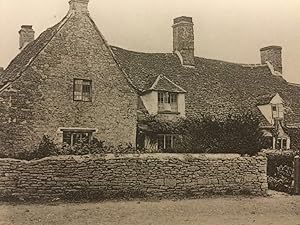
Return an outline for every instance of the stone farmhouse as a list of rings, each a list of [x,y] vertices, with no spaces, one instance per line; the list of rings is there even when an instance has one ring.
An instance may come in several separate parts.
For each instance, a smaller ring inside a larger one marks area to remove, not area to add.
[[[194,55],[194,35],[192,17],[179,17],[174,19],[173,30],[173,53],[143,53],[131,51],[109,45],[90,16],[88,9],[89,0],[71,0],[69,12],[59,23],[43,32],[38,38],[34,38],[35,33],[31,25],[22,25],[20,32],[20,52],[4,71],[0,70],[0,124],[0,152],[11,155],[38,146],[43,135],[48,135],[58,143],[74,144],[81,140],[89,140],[93,137],[113,145],[128,143],[136,144],[137,130],[140,118],[145,115],[152,115],[164,120],[173,120],[203,114],[213,115],[217,117],[250,110],[259,116],[266,136],[270,138],[273,148],[289,149],[292,141],[285,131],[288,128],[298,128],[300,121],[300,86],[289,84],[283,77],[281,46],[269,46],[261,49],[261,64],[238,64],[198,57]],[[171,134],[158,134],[154,148],[173,148],[175,135]],[[274,136],[272,129],[278,130],[278,135]],[[147,148],[147,137],[145,137],[145,145]]]

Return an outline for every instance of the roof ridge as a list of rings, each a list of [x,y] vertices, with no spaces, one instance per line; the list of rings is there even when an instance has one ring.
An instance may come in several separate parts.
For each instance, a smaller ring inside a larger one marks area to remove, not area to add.
[[[230,64],[237,65],[244,67],[251,68],[263,67],[267,67],[267,65],[266,64],[252,63],[241,63],[228,61],[224,60],[208,58],[205,57],[195,56],[196,59],[201,59],[213,61],[217,62]],[[118,49],[133,53],[140,54],[156,54],[173,55],[177,55],[171,52],[143,52],[135,50],[128,49],[121,47],[113,45],[110,45],[111,48],[115,50],[119,50]]]

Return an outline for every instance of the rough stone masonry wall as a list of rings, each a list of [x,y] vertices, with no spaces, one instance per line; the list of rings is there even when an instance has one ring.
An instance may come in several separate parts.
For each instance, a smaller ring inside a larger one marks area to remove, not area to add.
[[[43,136],[47,135],[59,144],[63,141],[63,133],[61,128],[68,128],[95,129],[93,136],[109,145],[117,146],[121,144],[130,144],[135,145],[137,121],[137,103],[138,97],[134,90],[129,84],[123,73],[119,68],[103,38],[99,34],[95,26],[86,14],[76,13],[67,19],[67,21],[19,78],[0,94],[0,155],[8,156],[13,158],[33,150],[38,147]],[[74,79],[92,80],[92,102],[73,101]]]
[[[105,198],[120,196],[125,197],[142,197],[159,198],[199,196],[207,194],[242,194],[265,195],[267,188],[266,166],[267,162],[266,157],[262,156],[250,157],[241,157],[235,154],[221,155],[215,155],[201,154],[197,155],[161,154],[129,155],[81,156],[73,156],[53,157],[35,161],[24,161],[8,159],[0,159],[0,198],[11,197],[37,199],[63,198],[67,196],[84,195]]]

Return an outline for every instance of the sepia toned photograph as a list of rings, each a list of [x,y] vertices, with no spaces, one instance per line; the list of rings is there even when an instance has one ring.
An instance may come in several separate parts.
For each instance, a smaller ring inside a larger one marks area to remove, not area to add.
[[[225,225],[300,225],[300,67],[298,61],[300,57],[300,0],[255,0],[251,1],[229,0],[49,0],[0,0],[0,225]]]

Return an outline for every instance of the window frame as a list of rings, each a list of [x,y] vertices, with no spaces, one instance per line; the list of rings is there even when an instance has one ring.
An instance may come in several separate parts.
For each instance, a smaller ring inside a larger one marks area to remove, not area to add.
[[[288,149],[288,138],[286,137],[280,137],[276,139],[275,148],[276,149],[278,149],[277,147],[279,146],[279,151],[280,149],[284,150]],[[285,147],[284,145],[285,143]]]
[[[178,93],[174,92],[160,91],[158,91],[158,112],[161,113],[165,112],[178,113]],[[170,109],[171,110],[165,110],[168,106]]]
[[[159,150],[163,150],[174,149],[175,147],[176,135],[172,134],[158,134],[157,137],[157,147]],[[170,141],[171,141],[170,143],[170,147],[166,146],[168,145],[167,140],[168,142],[167,138],[171,138]],[[159,143],[162,139],[163,141],[163,146],[161,149],[160,144],[161,143]]]
[[[84,79],[74,78],[73,81],[73,101],[80,102],[92,102],[92,89],[93,85],[92,84],[92,80]],[[76,85],[78,85],[77,81],[80,81],[80,92],[78,91],[76,91]],[[89,92],[85,92],[84,89],[84,87],[89,87]],[[75,96],[79,96],[82,98],[80,99],[79,99]],[[86,85],[85,82],[88,83],[90,84],[88,85]],[[76,95],[76,93],[80,93],[80,95]]]
[[[282,104],[272,104],[271,107],[272,114],[272,118],[275,120],[279,120],[284,119],[284,108]]]
[[[90,143],[92,139],[94,134],[97,131],[94,129],[62,129],[62,142],[63,144],[67,144],[71,146],[73,146],[78,143],[80,143],[80,139],[81,141],[84,133],[88,138],[88,139],[85,144],[89,144]],[[68,138],[65,136],[69,134],[71,136],[67,139],[70,139],[70,141],[64,141]],[[75,139],[77,139],[76,135],[81,135],[81,137],[77,140]]]

